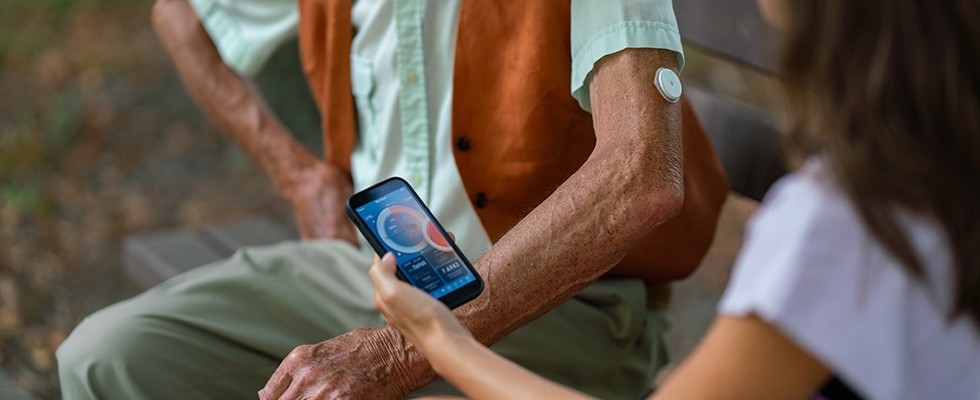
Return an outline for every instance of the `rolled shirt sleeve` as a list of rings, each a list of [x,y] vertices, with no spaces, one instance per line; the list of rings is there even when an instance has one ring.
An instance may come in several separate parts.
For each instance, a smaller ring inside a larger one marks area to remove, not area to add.
[[[189,0],[201,23],[215,45],[224,62],[234,71],[245,76],[255,76],[278,46],[297,36],[298,12],[297,0]]]
[[[678,61],[678,68],[682,68],[684,63],[683,49],[671,0],[571,0],[571,52],[572,56],[571,87],[572,95],[584,110],[591,112],[589,85],[594,64],[604,56],[629,48],[654,48],[670,50],[677,53]]]

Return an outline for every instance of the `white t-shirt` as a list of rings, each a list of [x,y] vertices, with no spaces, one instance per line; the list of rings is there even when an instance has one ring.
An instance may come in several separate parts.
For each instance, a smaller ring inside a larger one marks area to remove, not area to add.
[[[905,270],[866,229],[849,200],[833,183],[819,161],[811,160],[802,170],[780,181],[768,194],[760,211],[749,224],[745,245],[736,263],[732,278],[720,304],[720,314],[735,316],[755,315],[778,329],[784,335],[819,360],[860,395],[874,399],[980,399],[980,333],[967,317],[947,318],[952,301],[954,278],[950,253],[942,230],[931,220],[900,212],[899,220],[925,270],[926,282],[916,279]]]

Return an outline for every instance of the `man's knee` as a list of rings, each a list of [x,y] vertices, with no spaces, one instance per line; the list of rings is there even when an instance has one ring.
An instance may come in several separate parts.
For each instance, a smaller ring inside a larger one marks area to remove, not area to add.
[[[138,363],[152,363],[143,350],[149,345],[146,341],[146,333],[140,318],[132,315],[121,315],[114,306],[94,314],[82,321],[59,347],[56,354],[64,398],[99,398],[112,395],[104,390],[112,390],[124,387],[132,387],[131,381],[137,378],[141,368],[135,367]]]

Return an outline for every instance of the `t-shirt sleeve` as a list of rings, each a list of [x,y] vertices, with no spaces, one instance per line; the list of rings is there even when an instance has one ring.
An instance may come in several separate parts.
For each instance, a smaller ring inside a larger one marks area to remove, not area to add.
[[[852,203],[821,169],[820,161],[810,160],[802,170],[778,182],[767,196],[757,215],[749,224],[744,245],[719,306],[719,314],[730,317],[755,316],[768,324],[831,370],[846,383],[865,397],[889,399],[950,398],[979,398],[971,394],[975,388],[961,382],[976,382],[979,348],[975,325],[963,314],[951,320],[948,314],[953,299],[952,257],[941,228],[930,218],[897,208],[890,210],[908,238],[908,244],[923,262],[923,277],[917,277],[904,268],[864,225]]]
[[[897,296],[882,296],[879,288],[901,286],[881,280],[893,280],[897,274],[884,274],[875,269],[885,255],[868,234],[848,199],[811,169],[783,179],[771,190],[758,214],[749,224],[743,249],[735,264],[729,284],[719,304],[719,314],[734,317],[755,316],[778,329],[782,334],[843,377],[874,376],[873,380],[883,380],[896,375],[904,354],[896,352],[894,333],[905,331],[900,305],[892,304]],[[859,386],[867,380],[859,379],[851,383]]]
[[[845,287],[838,282],[842,268],[836,267],[842,263],[854,263],[861,252],[860,244],[863,240],[860,230],[849,229],[846,203],[817,184],[815,176],[804,176],[798,173],[779,181],[767,196],[760,210],[747,227],[746,241],[733,269],[733,274],[719,307],[722,313],[739,315],[756,314],[769,321],[792,316],[787,314],[804,312],[811,315],[827,308],[818,306],[834,299],[830,295]]]
[[[191,5],[225,63],[233,70],[244,76],[255,76],[278,47],[285,42],[296,37],[298,22],[298,8],[296,0],[190,0]]]
[[[677,53],[679,69],[683,67],[684,61],[683,50],[675,16],[670,0],[571,0],[571,43],[572,65],[571,93],[584,110],[591,112],[589,85],[594,64],[604,56],[629,48],[655,48],[671,50]]]

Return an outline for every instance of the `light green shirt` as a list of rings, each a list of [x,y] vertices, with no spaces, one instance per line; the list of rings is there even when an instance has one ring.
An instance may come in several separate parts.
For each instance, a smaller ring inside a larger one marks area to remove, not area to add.
[[[452,79],[459,0],[356,0],[351,12],[355,31],[351,55],[351,82],[358,116],[358,139],[351,159],[355,191],[391,176],[401,176],[410,182],[446,228],[455,232],[460,247],[471,260],[477,259],[492,245],[465,191],[454,159],[451,140]],[[679,66],[683,65],[682,47],[670,0],[571,0],[571,50],[572,57],[570,93],[586,111],[590,111],[589,84],[592,67],[600,58],[627,48],[662,48],[677,52]],[[295,0],[190,0],[225,62],[242,75],[254,75],[278,46],[296,35],[297,9]]]
[[[572,59],[571,92],[584,110],[591,112],[589,90],[590,74],[595,63],[604,56],[629,48],[655,48],[671,50],[677,53],[678,61],[678,68],[683,68],[684,60],[682,44],[671,0],[571,0],[571,43]]]
[[[297,35],[298,19],[297,0],[188,0],[191,5],[225,63],[232,69],[241,75],[250,76],[257,74],[276,48]]]

